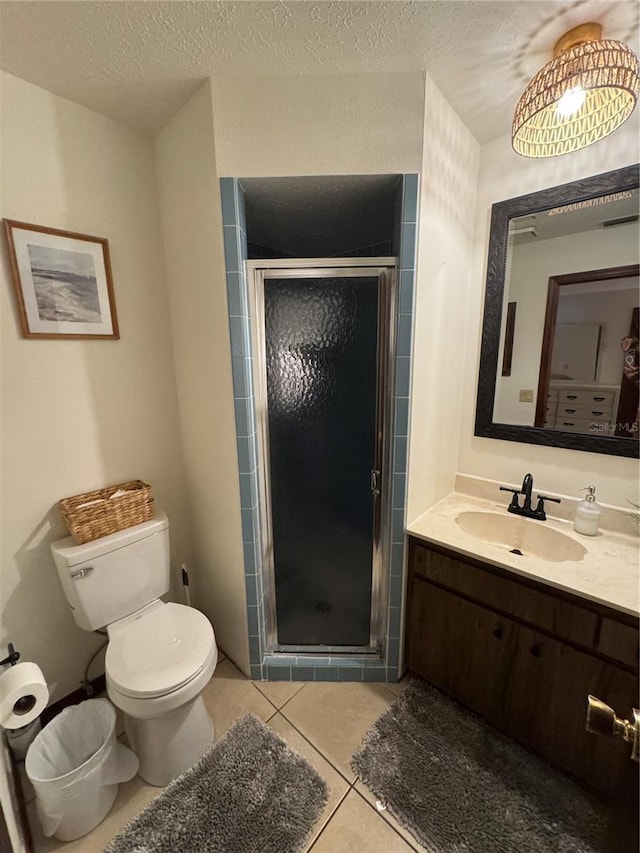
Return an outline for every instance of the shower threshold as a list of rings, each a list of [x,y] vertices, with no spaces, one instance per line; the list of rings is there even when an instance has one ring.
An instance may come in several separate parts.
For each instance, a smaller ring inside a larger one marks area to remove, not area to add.
[[[379,651],[368,646],[300,645],[279,645],[276,649],[272,650],[269,654],[282,654],[329,655],[333,657],[340,655],[351,656],[374,656],[379,655]]]

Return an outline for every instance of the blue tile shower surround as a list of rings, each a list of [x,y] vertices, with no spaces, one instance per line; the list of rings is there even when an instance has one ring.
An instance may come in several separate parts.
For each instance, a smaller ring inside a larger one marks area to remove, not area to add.
[[[398,305],[396,336],[394,422],[392,471],[390,568],[388,582],[387,629],[382,656],[350,654],[311,655],[303,649],[285,654],[268,654],[265,647],[265,600],[261,571],[258,442],[252,379],[253,357],[248,304],[248,284],[244,265],[249,255],[246,230],[245,193],[238,178],[224,178],[220,180],[236,428],[249,639],[251,678],[258,680],[289,681],[334,681],[395,682],[398,678],[402,600],[405,571],[405,542],[404,529],[413,314],[416,268],[416,252],[419,187],[418,174],[404,174],[400,182],[395,213],[394,234],[390,252],[399,258]]]

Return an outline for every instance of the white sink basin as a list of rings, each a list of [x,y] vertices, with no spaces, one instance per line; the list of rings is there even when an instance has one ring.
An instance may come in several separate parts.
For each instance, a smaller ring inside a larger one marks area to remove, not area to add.
[[[524,556],[530,556],[550,562],[581,561],[588,551],[582,544],[560,532],[541,523],[520,516],[478,511],[467,511],[459,514],[456,520],[462,531],[485,542],[496,544],[504,547],[511,552],[519,552]]]

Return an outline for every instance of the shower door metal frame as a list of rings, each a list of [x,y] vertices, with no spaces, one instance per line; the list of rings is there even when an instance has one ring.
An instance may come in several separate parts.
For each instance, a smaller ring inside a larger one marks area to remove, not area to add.
[[[270,259],[246,262],[253,357],[253,376],[257,437],[261,570],[264,600],[265,654],[294,654],[298,647],[279,645],[277,631],[275,572],[271,515],[267,382],[264,295],[264,280],[271,278],[321,278],[378,277],[377,369],[376,410],[376,446],[373,470],[379,471],[378,494],[373,493],[373,532],[370,637],[368,646],[304,646],[305,654],[361,654],[382,656],[386,634],[392,515],[391,499],[394,422],[394,402],[397,296],[397,259],[393,257],[369,258]]]

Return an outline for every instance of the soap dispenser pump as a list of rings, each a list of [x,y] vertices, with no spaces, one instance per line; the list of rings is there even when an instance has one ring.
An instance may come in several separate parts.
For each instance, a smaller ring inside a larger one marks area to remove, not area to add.
[[[576,514],[574,524],[574,530],[579,533],[585,535],[593,536],[597,535],[598,531],[599,522],[602,510],[600,506],[596,501],[594,486],[589,486],[582,490],[588,492],[584,500],[578,503],[576,510]]]

